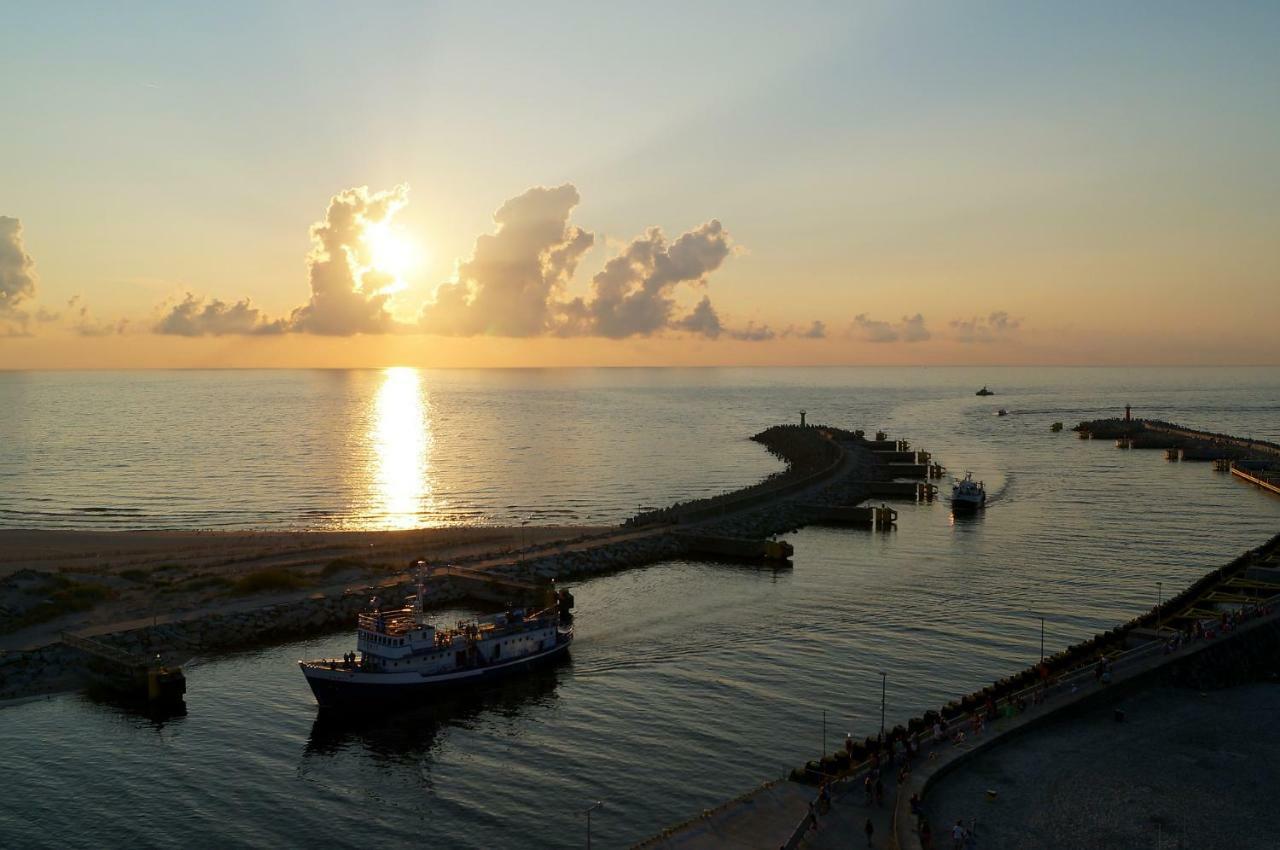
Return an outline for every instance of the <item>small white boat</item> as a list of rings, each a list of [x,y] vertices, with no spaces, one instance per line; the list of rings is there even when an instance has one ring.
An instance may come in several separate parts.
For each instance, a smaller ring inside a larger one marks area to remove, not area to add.
[[[952,489],[951,503],[953,512],[970,512],[985,507],[986,499],[985,487],[982,481],[974,481],[971,472],[966,472],[964,479],[956,481]]]
[[[1001,408],[996,411],[995,415],[1001,417],[1008,415],[1008,410],[1004,408]]]

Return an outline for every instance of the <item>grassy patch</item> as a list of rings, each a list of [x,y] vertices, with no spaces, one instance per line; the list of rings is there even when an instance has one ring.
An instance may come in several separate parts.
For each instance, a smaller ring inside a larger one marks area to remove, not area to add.
[[[246,575],[235,581],[231,588],[231,592],[236,595],[246,595],[274,591],[299,589],[305,586],[306,582],[304,578],[292,570],[277,568],[267,568]]]
[[[171,593],[190,592],[206,590],[222,590],[232,587],[234,583],[229,579],[220,575],[204,574],[195,574],[179,581],[168,583],[160,589],[160,593]]]
[[[11,632],[54,619],[65,614],[89,610],[103,600],[114,598],[117,594],[115,590],[98,584],[74,581],[62,575],[53,575],[45,593],[46,598],[20,614],[0,621],[0,632]]]
[[[365,569],[367,565],[362,561],[352,558],[341,557],[332,560],[324,565],[320,573],[321,576],[326,578],[345,571],[352,570],[361,570]]]
[[[151,571],[143,569],[134,568],[122,571],[119,576],[131,582],[139,583],[147,581],[151,578]]]

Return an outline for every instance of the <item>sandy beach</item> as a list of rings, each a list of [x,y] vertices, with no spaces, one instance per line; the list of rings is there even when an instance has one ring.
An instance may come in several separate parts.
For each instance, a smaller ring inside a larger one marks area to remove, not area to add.
[[[219,531],[137,531],[115,532],[33,530],[0,530],[0,650],[28,649],[54,642],[59,631],[67,628],[100,630],[113,624],[180,613],[212,612],[253,599],[276,601],[346,586],[373,583],[404,572],[414,560],[465,562],[518,558],[520,550],[540,551],[586,537],[610,533],[609,528],[581,526],[533,526],[525,527],[458,527],[386,531],[315,532]]]

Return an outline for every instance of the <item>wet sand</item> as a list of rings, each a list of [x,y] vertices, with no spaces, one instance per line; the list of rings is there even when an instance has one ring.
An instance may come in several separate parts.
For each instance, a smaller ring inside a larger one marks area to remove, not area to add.
[[[925,808],[935,829],[935,847],[951,847],[948,824],[977,817],[978,848],[1080,848],[1090,850],[1129,850],[1133,848],[1274,848],[1277,842],[1273,812],[1275,787],[1280,787],[1280,728],[1274,720],[1280,707],[1280,684],[1265,683],[1207,692],[1161,687],[1149,689],[1108,707],[1058,721],[1001,744],[942,778],[926,795]],[[1113,709],[1124,711],[1124,722],[1114,721]]]

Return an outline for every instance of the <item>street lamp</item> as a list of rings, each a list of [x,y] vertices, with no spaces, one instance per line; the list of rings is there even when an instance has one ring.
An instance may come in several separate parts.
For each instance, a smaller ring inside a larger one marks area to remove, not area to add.
[[[883,741],[885,737],[885,716],[886,696],[887,672],[881,670],[882,680],[881,720],[880,733],[880,740]]]
[[[587,850],[591,849],[591,815],[592,811],[603,807],[603,801],[598,801],[578,814],[585,814],[587,819]]]
[[[527,543],[526,540],[526,529],[532,518],[526,518],[521,523],[521,546],[520,551],[519,564],[523,567],[526,554]]]
[[[1157,618],[1157,633],[1160,632],[1162,625],[1162,607],[1163,603],[1162,599],[1163,595],[1162,588],[1162,581],[1157,581],[1158,595]]]
[[[1045,615],[1038,612],[1032,612],[1034,616],[1038,616],[1040,623],[1040,654],[1039,656],[1040,662],[1043,662],[1045,657],[1045,651],[1044,647],[1045,641]]]

